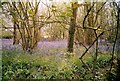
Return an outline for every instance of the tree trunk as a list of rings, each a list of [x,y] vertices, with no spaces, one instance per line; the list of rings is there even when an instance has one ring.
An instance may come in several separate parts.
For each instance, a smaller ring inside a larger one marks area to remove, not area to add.
[[[118,10],[117,15],[118,13],[117,20],[117,41],[116,45],[117,53],[117,81],[120,80],[120,37],[119,39],[120,35],[120,32],[119,34],[120,28],[120,18],[119,20],[120,16],[120,8],[118,8]],[[119,6],[119,5],[118,4],[118,6]]]
[[[85,44],[87,45],[91,45],[93,41],[94,35],[94,34],[93,30],[89,29],[85,29]],[[93,24],[94,20],[93,9],[91,9],[90,14],[87,19],[87,23],[89,27],[94,27],[94,22]],[[89,5],[86,5],[85,10],[86,8],[87,13],[88,11],[91,6],[92,5],[94,4],[90,3]]]
[[[76,2],[72,4],[72,12],[73,16],[71,18],[70,26],[69,30],[68,43],[68,50],[67,51],[71,53],[73,52],[74,38],[75,29],[76,23],[77,9],[79,7],[74,7],[79,4]]]
[[[18,34],[17,33],[17,29],[16,22],[14,22],[14,26],[13,37],[13,45],[15,45],[19,44]]]

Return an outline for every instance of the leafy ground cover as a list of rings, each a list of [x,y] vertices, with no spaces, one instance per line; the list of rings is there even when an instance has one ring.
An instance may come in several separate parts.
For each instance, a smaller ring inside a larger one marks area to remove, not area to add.
[[[64,53],[63,55],[53,54],[46,55],[42,54],[35,53],[31,55],[30,54],[22,53],[16,51],[4,50],[3,52],[2,65],[3,69],[2,76],[3,74],[3,79],[77,79],[86,81],[87,80],[92,80],[93,78],[93,76],[91,72],[89,71],[87,71],[86,67],[82,64],[79,58],[79,55],[75,54],[71,54]],[[110,56],[106,54],[99,56],[97,62],[96,68],[97,74],[96,79],[98,80],[102,80],[106,78],[105,76],[106,74],[107,67],[109,67],[109,60]],[[89,55],[84,58],[84,60],[92,69],[93,64],[92,57],[89,56],[91,55]]]
[[[111,77],[107,74],[110,67],[110,57],[111,59],[110,52],[108,51],[100,53],[97,59],[97,63],[98,64],[94,65],[93,60],[94,50],[88,52],[84,58],[83,59],[84,62],[89,66],[90,70],[88,70],[86,66],[83,64],[79,58],[84,50],[84,48],[82,47],[80,47],[73,50],[76,52],[72,53],[67,53],[66,50],[66,40],[62,41],[58,41],[50,42],[47,41],[39,42],[38,46],[39,48],[32,53],[34,54],[28,54],[27,52],[23,52],[20,46],[21,45],[16,46],[12,46],[12,40],[8,40],[4,39],[3,43],[2,56],[2,80],[8,80],[13,79],[11,80],[21,79],[25,79],[23,80],[29,79],[46,80],[53,79],[62,80],[60,79],[67,80],[71,80],[73,79],[83,81],[92,81],[93,79],[97,81],[102,81],[107,80],[108,77]],[[93,71],[93,67],[95,67],[96,71],[95,77],[94,78]],[[112,77],[114,79],[113,75],[115,74],[112,74]],[[115,80],[110,80],[113,81]],[[105,46],[104,48],[106,48]],[[103,50],[102,48],[101,50]]]
[[[66,50],[65,45],[61,45],[65,42],[61,42],[61,44],[59,40],[59,46],[55,45],[56,43],[44,42],[43,45],[41,42],[41,48],[39,47],[40,48],[33,53],[34,54],[29,54],[22,51],[20,47],[16,46],[17,47],[9,47],[9,49],[4,47],[2,54],[2,78],[3,80],[12,79],[12,80],[15,79],[39,79],[37,80],[46,79],[74,79],[86,81],[95,79],[98,81],[102,81],[108,79],[106,78],[107,74],[107,70],[109,69],[110,63],[110,54],[106,52],[105,53],[98,56],[96,67],[96,75],[94,78],[92,71],[88,71],[86,68],[86,67],[81,61],[79,58],[81,54],[76,54],[79,52],[81,52],[85,49],[79,49],[78,51],[76,48],[74,53],[67,53]],[[93,64],[93,58],[94,50],[93,52],[91,51],[85,56],[83,60],[91,69],[92,70],[94,65]],[[49,47],[46,47],[46,43],[47,43],[47,46]],[[54,47],[52,46],[50,45],[54,45]],[[5,44],[5,41],[4,42]],[[51,44],[48,44],[49,43]]]

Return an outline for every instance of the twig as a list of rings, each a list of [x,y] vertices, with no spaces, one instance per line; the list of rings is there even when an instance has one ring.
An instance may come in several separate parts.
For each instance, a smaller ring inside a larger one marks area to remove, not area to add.
[[[82,58],[87,52],[94,44],[98,39],[102,34],[103,36],[104,30],[102,33],[98,35],[98,36],[93,42],[86,50],[79,59],[83,59]]]
[[[94,6],[94,2],[93,4],[87,12],[87,13],[84,18],[83,23],[83,30],[85,27],[85,22],[90,12]]]

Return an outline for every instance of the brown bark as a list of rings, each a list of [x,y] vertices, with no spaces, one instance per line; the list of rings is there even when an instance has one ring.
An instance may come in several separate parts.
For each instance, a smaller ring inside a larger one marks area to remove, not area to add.
[[[94,33],[92,29],[85,29],[85,44],[87,45],[91,45],[93,41],[94,34],[92,33]],[[94,27],[93,20],[94,22],[93,9],[91,9],[91,11],[89,12],[91,12],[87,19],[88,25],[90,27]],[[88,9],[91,4],[90,2],[90,5],[86,5],[86,9],[88,12]]]
[[[19,42],[17,30],[16,22],[14,22],[14,26],[13,37],[13,45],[15,45],[19,44]]]
[[[68,42],[68,50],[67,51],[71,53],[73,52],[74,38],[74,36],[76,23],[77,9],[79,8],[74,6],[78,4],[77,2],[76,2],[72,4],[72,12],[73,16],[71,18],[69,31]]]

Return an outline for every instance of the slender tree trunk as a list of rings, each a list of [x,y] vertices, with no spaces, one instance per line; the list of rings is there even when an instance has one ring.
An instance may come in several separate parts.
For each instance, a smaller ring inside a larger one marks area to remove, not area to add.
[[[37,19],[37,17],[34,17],[33,20],[34,32],[34,38],[33,39],[34,41],[32,49],[36,47],[37,47],[39,36],[39,28],[37,28],[37,22],[36,24],[35,19]]]
[[[89,29],[85,29],[85,44],[87,45],[91,45],[93,41],[94,34],[93,30]],[[87,19],[87,22],[89,23],[87,23],[89,27],[93,27],[94,25],[93,21],[94,21],[93,9],[92,9],[90,14]],[[86,9],[85,7],[86,11],[88,11],[88,9],[92,6],[90,5],[94,5],[91,3],[88,5],[86,5]]]
[[[70,26],[69,30],[68,43],[68,50],[67,51],[71,53],[73,52],[74,39],[74,35],[75,31],[76,21],[77,11],[78,7],[74,7],[79,4],[76,2],[72,4],[72,12],[73,16],[71,18]]]
[[[19,44],[19,41],[17,33],[17,29],[16,22],[14,22],[14,26],[13,37],[13,45],[15,45]]]
[[[117,41],[116,45],[117,53],[117,80],[120,80],[120,37],[119,39],[120,35],[120,32],[119,34],[120,30],[120,18],[119,20],[120,16],[120,8],[118,8],[118,10],[117,15],[118,13],[117,20]],[[119,6],[119,5],[118,4],[118,6]]]

